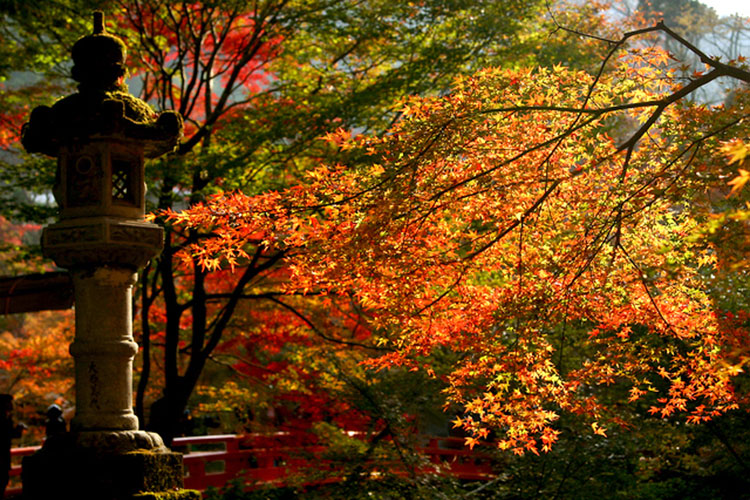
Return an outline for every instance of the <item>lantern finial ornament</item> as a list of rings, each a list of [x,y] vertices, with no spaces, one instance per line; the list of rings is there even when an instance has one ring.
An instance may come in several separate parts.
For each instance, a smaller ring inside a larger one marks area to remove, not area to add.
[[[74,79],[79,82],[79,90],[84,91],[89,90],[110,91],[117,90],[125,92],[124,79],[127,71],[125,65],[127,54],[126,46],[121,39],[107,32],[104,23],[104,16],[102,12],[95,12],[93,33],[79,39],[73,46],[72,53],[74,64],[71,74]]]
[[[93,15],[94,22],[93,33],[98,34],[105,32],[104,18],[104,14],[100,11],[96,11]]]

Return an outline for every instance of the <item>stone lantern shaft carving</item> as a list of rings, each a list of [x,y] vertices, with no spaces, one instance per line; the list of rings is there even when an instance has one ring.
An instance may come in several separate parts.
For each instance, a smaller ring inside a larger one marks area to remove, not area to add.
[[[22,144],[30,152],[56,157],[58,164],[54,194],[59,206],[60,220],[44,229],[42,240],[43,253],[72,274],[75,294],[76,332],[70,351],[75,361],[76,391],[76,415],[72,422],[72,433],[62,441],[50,438],[40,452],[24,464],[24,497],[47,498],[49,493],[37,479],[51,473],[45,465],[61,458],[54,453],[66,453],[101,469],[100,478],[77,479],[76,471],[63,468],[59,480],[102,498],[122,497],[114,488],[136,491],[151,488],[136,477],[131,484],[115,470],[127,455],[132,462],[134,452],[148,450],[149,461],[158,455],[163,462],[159,474],[171,471],[160,487],[172,488],[182,486],[180,455],[167,451],[158,435],[138,430],[138,421],[132,409],[132,360],[139,349],[132,336],[132,292],[137,270],[159,253],[163,245],[163,228],[145,220],[145,198],[144,159],[157,157],[174,149],[182,134],[182,120],[179,114],[169,111],[157,114],[144,102],[128,93],[124,84],[126,48],[121,40],[105,31],[102,13],[95,13],[93,33],[78,40],[72,50],[73,61],[72,76],[78,83],[78,92],[59,100],[50,107],[40,106],[32,111],[29,122],[23,127]],[[143,461],[139,475],[145,474],[148,468]]]

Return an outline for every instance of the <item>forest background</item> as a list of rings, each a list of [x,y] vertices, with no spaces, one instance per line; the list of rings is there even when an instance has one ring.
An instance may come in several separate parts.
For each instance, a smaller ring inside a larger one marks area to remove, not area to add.
[[[608,490],[613,498],[723,498],[748,488],[747,341],[747,69],[748,21],[739,17],[721,18],[697,1],[601,3],[502,1],[357,2],[344,0],[167,2],[66,0],[53,2],[2,1],[0,116],[3,254],[2,273],[7,276],[53,269],[38,251],[39,229],[54,218],[54,160],[24,154],[17,139],[31,109],[75,90],[68,76],[70,46],[89,31],[90,11],[103,9],[110,29],[129,44],[130,90],[160,109],[176,109],[186,118],[186,134],[176,152],[147,166],[150,211],[167,228],[166,250],[141,273],[136,297],[136,410],[143,424],[171,438],[173,432],[291,432],[300,439],[326,443],[347,480],[324,493],[345,498],[399,495],[404,497],[587,498]],[[3,316],[0,351],[3,391],[13,393],[25,419],[39,428],[42,411],[53,401],[72,411],[71,311]],[[466,436],[467,445],[494,444],[499,475],[489,488],[415,474],[362,484],[362,472],[396,460],[415,472],[423,459],[416,451],[420,434]],[[341,430],[364,431],[367,440],[347,438]]]

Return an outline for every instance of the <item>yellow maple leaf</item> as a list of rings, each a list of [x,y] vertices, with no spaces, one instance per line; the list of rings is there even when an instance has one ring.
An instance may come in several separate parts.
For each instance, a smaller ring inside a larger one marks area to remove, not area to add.
[[[725,144],[721,147],[721,151],[727,156],[730,164],[737,163],[741,165],[750,154],[750,146],[743,141],[738,139],[735,139]]]
[[[474,446],[479,443],[479,440],[477,438],[471,437],[466,437],[465,440],[465,445],[468,445],[470,449],[473,449]]]
[[[729,196],[733,195],[738,193],[750,179],[750,173],[746,170],[742,169],[738,169],[739,175],[733,179],[728,182],[728,183],[732,188],[729,194]]]
[[[606,437],[606,429],[600,426],[597,422],[592,422],[591,427],[592,429],[595,434],[600,435]]]

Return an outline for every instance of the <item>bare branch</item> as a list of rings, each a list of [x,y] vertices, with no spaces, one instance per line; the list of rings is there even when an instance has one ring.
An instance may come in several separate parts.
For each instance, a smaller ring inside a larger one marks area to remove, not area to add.
[[[311,331],[320,337],[329,342],[355,347],[359,347],[371,350],[388,352],[392,350],[384,347],[370,345],[341,339],[337,339],[328,335],[323,332],[309,319],[303,314],[291,305],[284,302],[275,297],[271,296],[269,300],[283,307],[291,312],[305,323]]]

